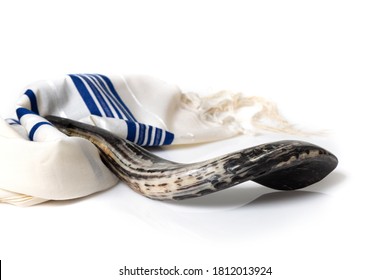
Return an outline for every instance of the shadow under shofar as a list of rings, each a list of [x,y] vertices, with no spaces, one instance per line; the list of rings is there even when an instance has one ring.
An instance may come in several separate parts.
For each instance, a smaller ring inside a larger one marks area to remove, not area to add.
[[[263,187],[257,188],[249,182],[241,187],[229,190],[219,193],[188,200],[176,201],[170,202],[174,205],[185,206],[200,208],[210,208],[243,207],[252,206],[267,205],[271,203],[276,204],[280,202],[295,201],[308,198],[314,198],[323,195],[325,191],[339,185],[345,178],[344,174],[338,172],[334,172],[322,180],[309,186],[304,189],[292,191],[274,191]]]
[[[249,206],[253,206],[273,204],[284,203],[288,201],[298,201],[308,199],[316,198],[320,196],[324,195],[323,190],[331,188],[341,183],[345,179],[345,175],[341,173],[334,172],[322,180],[312,185],[307,187],[306,189],[298,190],[291,192],[285,192],[281,191],[269,192],[260,195],[245,205],[245,207]]]
[[[332,153],[318,146],[307,142],[292,140],[279,141],[259,145],[200,162],[188,164],[184,164],[166,160],[155,155],[135,144],[119,137],[103,129],[64,118],[50,116],[46,118],[65,134],[84,138],[90,141],[99,149],[101,158],[108,168],[136,192],[152,199],[161,200],[180,200],[197,197],[216,192],[250,180],[270,188],[278,190],[291,190],[300,189],[320,181],[336,168],[338,160]]]

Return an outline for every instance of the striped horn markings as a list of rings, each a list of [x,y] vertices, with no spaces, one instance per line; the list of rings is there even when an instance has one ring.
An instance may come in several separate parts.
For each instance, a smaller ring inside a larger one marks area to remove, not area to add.
[[[320,181],[336,168],[338,161],[336,157],[326,150],[310,143],[292,140],[273,142],[252,147],[201,162],[186,164],[169,161],[156,156],[145,149],[129,141],[118,137],[103,129],[68,119],[53,116],[49,116],[45,118],[61,131],[70,136],[82,137],[90,141],[99,149],[102,160],[114,174],[126,183],[135,191],[149,198],[160,200],[178,200],[201,196],[228,188],[249,180],[277,190],[290,190],[299,189]]]

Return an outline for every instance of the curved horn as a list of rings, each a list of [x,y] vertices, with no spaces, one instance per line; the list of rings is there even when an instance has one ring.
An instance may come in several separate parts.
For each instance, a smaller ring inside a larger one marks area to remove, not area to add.
[[[337,167],[338,161],[334,155],[320,147],[306,142],[291,140],[273,142],[248,148],[201,162],[186,164],[169,161],[155,155],[135,144],[119,137],[103,129],[68,119],[48,115],[47,119],[61,131],[70,136],[78,136],[89,140],[99,149],[102,160],[111,170],[115,174],[135,191],[149,198],[161,200],[178,200],[201,196],[231,187],[240,183],[250,180],[271,188],[281,190],[292,190],[305,187],[321,180]]]

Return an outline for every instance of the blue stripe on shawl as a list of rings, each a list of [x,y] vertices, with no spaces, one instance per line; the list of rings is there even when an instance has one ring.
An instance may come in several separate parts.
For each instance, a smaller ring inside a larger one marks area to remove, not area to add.
[[[112,93],[116,99],[121,105],[129,120],[137,121],[136,120],[135,118],[129,109],[125,104],[115,89],[110,79],[107,77],[103,75],[99,75],[106,83]]]
[[[29,139],[33,141],[34,135],[38,128],[43,125],[48,125],[52,126],[52,124],[48,122],[46,122],[42,121],[44,122],[39,122],[34,125],[31,129],[29,133]]]
[[[104,112],[105,116],[110,117],[114,117],[114,116],[106,101],[104,99],[98,88],[94,85],[91,81],[88,76],[84,75],[79,75],[79,77],[85,81],[91,89],[92,93],[90,91],[90,94],[93,94],[96,98]]]
[[[101,93],[105,95],[106,96],[108,101],[115,111],[118,116],[119,119],[125,119],[123,115],[124,115],[121,109],[120,110],[121,105],[119,103],[116,99],[116,98],[112,96],[104,83],[98,75],[90,74],[88,74],[88,78],[89,76],[94,81]]]
[[[84,101],[87,106],[88,109],[92,115],[101,116],[103,116],[102,115],[99,109],[95,103],[95,102],[83,82],[78,76],[74,75],[68,75],[70,76],[78,91]]]
[[[35,93],[30,89],[28,89],[24,94],[29,98],[31,106],[31,111],[39,115],[38,105],[37,103],[37,99]]]

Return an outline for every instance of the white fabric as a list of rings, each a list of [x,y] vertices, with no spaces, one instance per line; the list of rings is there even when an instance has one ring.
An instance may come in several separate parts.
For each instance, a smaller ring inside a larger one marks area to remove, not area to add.
[[[257,99],[250,99],[234,94],[220,93],[212,97],[202,98],[195,94],[183,94],[178,87],[148,76],[124,76],[70,75],[63,78],[37,82],[29,85],[19,99],[15,116],[7,121],[0,119],[0,201],[23,206],[33,205],[48,200],[62,200],[80,197],[104,190],[116,184],[118,180],[104,165],[95,146],[86,140],[80,138],[65,136],[43,118],[48,115],[55,115],[72,119],[95,125],[111,131],[121,137],[131,139],[142,145],[181,144],[197,143],[224,139],[246,131],[251,119],[242,120],[238,118],[238,110],[247,107],[254,107],[257,119],[259,112],[265,109],[276,123],[273,127],[283,125],[285,130],[288,126],[270,103]]]
[[[2,172],[0,178],[0,187],[4,190],[11,193],[0,193],[0,201],[24,205],[28,205],[52,199],[58,200],[69,199],[85,196],[100,191],[104,190],[114,185],[118,180],[105,166],[100,160],[97,149],[86,140],[79,138],[72,138],[68,137],[52,141],[38,142],[29,141],[20,136],[4,121],[0,119],[0,152],[1,156],[0,165]]]

